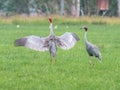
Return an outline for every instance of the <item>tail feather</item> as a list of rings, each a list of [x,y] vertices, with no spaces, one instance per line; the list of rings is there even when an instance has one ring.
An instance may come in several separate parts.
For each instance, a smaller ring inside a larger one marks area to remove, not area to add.
[[[102,57],[100,51],[99,54],[98,59],[101,60],[102,60]]]

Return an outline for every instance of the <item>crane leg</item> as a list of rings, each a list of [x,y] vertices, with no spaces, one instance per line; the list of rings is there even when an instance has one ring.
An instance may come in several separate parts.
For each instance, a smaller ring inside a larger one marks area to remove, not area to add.
[[[56,56],[54,56],[50,54],[50,63],[55,62],[56,64],[57,61]]]
[[[90,57],[89,63],[91,64],[89,65],[94,65],[93,58],[94,57]]]
[[[54,57],[55,59],[55,64],[57,61],[56,56]]]
[[[52,56],[50,54],[50,61],[52,64]]]

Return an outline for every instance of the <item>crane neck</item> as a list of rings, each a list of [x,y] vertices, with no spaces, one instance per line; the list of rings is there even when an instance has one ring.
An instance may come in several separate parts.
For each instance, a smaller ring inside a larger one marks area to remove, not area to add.
[[[87,31],[85,31],[84,36],[84,41],[87,42],[88,41],[87,38]]]
[[[50,35],[54,35],[52,24],[51,22],[50,24],[50,28],[49,26],[50,30]]]

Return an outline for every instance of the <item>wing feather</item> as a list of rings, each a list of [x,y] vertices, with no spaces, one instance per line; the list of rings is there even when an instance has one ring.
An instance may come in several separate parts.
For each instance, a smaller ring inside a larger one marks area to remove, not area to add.
[[[72,48],[76,43],[78,40],[79,42],[79,38],[75,33],[69,32],[64,33],[63,35],[56,37],[56,42],[59,47],[65,50]]]
[[[40,37],[32,35],[30,36],[28,36],[15,40],[15,46],[24,46],[31,49],[38,51],[47,51],[48,49],[48,43],[47,39],[49,39],[47,37],[45,38]]]

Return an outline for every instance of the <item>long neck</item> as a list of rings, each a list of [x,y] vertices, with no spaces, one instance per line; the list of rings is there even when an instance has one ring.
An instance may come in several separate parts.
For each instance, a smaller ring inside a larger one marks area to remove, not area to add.
[[[54,34],[53,30],[52,23],[50,23],[50,35],[53,35]]]
[[[84,36],[84,41],[87,42],[87,31],[85,31]]]

